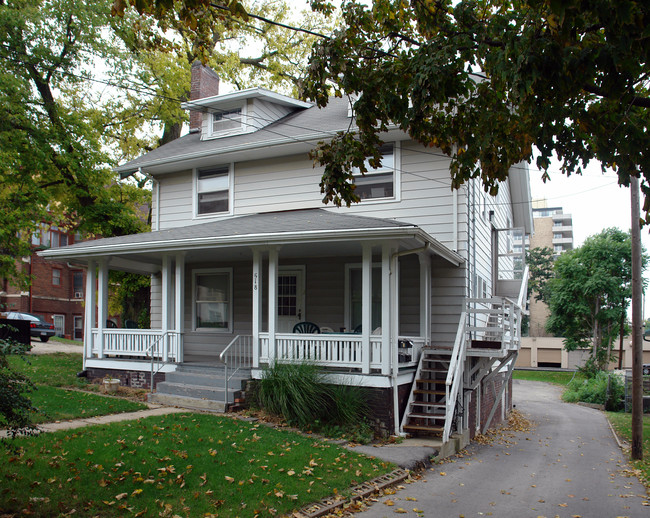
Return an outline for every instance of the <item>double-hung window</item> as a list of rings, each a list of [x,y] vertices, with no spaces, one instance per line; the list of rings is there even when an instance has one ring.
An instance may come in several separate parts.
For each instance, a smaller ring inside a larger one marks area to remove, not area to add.
[[[228,269],[216,269],[214,270],[198,270],[194,272],[194,325],[195,329],[229,332],[232,328],[232,271]]]
[[[221,110],[212,114],[212,135],[224,133],[235,133],[242,130],[243,126],[243,119],[242,108],[235,108],[237,109]]]
[[[197,214],[202,215],[229,212],[230,184],[230,168],[227,164],[209,168],[198,169],[196,176],[197,181],[196,185],[197,195]]]
[[[360,172],[353,172],[355,186],[356,184],[355,192],[361,200],[369,200],[395,198],[396,192],[395,153],[395,147],[392,143],[381,146],[380,151],[382,156],[380,168],[375,169],[370,166],[367,159],[365,164],[367,171],[363,176]]]

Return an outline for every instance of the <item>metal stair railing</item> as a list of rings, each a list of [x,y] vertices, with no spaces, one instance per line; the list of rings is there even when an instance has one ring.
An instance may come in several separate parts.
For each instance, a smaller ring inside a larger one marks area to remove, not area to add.
[[[154,351],[154,347],[170,333],[170,331],[164,331],[158,338],[149,345],[145,351],[145,357],[151,357],[150,378],[150,392],[153,393],[154,389],[154,376],[170,361],[162,361],[162,360],[158,362],[158,367],[154,372],[154,361],[155,357],[153,353]],[[164,357],[161,353],[160,358]]]
[[[463,311],[461,315],[454,345],[450,359],[450,363],[446,381],[446,409],[444,427],[442,440],[444,444],[449,440],[454,413],[460,388],[462,384],[465,358],[467,348],[468,334],[466,328],[467,312]]]
[[[228,402],[228,396],[229,382],[241,369],[250,368],[252,365],[252,335],[237,335],[222,352],[219,357],[220,361],[224,364],[224,408],[227,408]]]

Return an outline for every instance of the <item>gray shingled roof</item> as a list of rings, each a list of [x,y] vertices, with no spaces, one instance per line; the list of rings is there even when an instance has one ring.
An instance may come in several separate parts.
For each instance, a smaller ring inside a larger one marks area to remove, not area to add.
[[[297,235],[323,231],[353,231],[370,232],[374,230],[419,229],[415,225],[393,220],[345,214],[340,214],[322,209],[304,209],[299,210],[265,213],[230,218],[198,224],[145,233],[115,237],[83,242],[61,248],[44,251],[44,256],[72,253],[82,250],[92,251],[90,249],[139,246],[146,247],[164,243],[202,241],[208,240],[218,243],[220,238],[253,237],[263,240],[272,235]],[[305,235],[305,241],[309,240]]]
[[[332,136],[338,131],[348,129],[350,122],[348,115],[348,100],[344,98],[331,98],[328,105],[324,108],[313,107],[297,111],[261,129],[252,132],[214,139],[201,140],[198,133],[189,134],[153,150],[115,169],[123,173],[131,173],[139,168],[200,155],[217,154],[227,149],[265,146],[277,144],[300,142],[310,138],[314,139]],[[308,151],[316,143],[315,139],[305,150]]]

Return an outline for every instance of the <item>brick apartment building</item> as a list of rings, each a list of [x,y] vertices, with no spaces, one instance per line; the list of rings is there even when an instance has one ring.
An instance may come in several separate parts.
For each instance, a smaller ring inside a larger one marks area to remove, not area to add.
[[[45,247],[59,247],[74,243],[79,237],[56,228],[44,225],[39,233],[32,237],[32,254],[28,257],[22,258],[22,268],[32,279],[31,285],[25,292],[17,288],[4,278],[0,287],[0,310],[32,313],[40,316],[46,321],[54,324],[57,336],[83,341],[85,269],[62,262],[47,261],[37,255],[36,251]]]

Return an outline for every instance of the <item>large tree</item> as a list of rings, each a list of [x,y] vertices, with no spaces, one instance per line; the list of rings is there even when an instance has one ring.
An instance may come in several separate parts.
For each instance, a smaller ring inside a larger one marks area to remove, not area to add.
[[[394,124],[435,153],[449,154],[454,188],[471,178],[480,177],[487,192],[494,194],[514,163],[533,160],[545,172],[554,158],[559,158],[564,174],[579,173],[592,158],[617,171],[620,183],[628,185],[630,175],[641,175],[646,213],[650,207],[650,127],[650,99],[648,95],[650,44],[650,4],[640,0],[521,0],[513,1],[491,0],[375,0],[371,3],[351,1],[342,6],[343,24],[328,38],[321,39],[313,50],[304,85],[304,95],[323,106],[331,95],[352,97],[358,131],[341,133],[330,142],[321,143],[313,157],[325,167],[322,185],[325,201],[348,203],[357,200],[352,182],[351,166],[362,167],[365,156],[378,156],[381,133]],[[325,0],[313,0],[313,7],[329,9]]]
[[[589,348],[592,354],[590,365],[597,369],[605,368],[610,356],[612,342],[620,332],[620,326],[631,299],[631,235],[613,227],[586,239],[583,245],[562,255],[556,260],[554,268],[554,277],[546,283],[547,299],[551,313],[547,323],[547,329],[558,336],[564,337],[565,348],[570,351],[581,348]]]
[[[143,195],[135,186],[117,183],[110,169],[110,162],[101,145],[102,126],[97,119],[97,111],[91,102],[90,71],[98,60],[114,55],[113,41],[105,33],[110,6],[107,2],[84,2],[80,0],[0,0],[0,152],[0,203],[6,210],[0,211],[0,276],[24,281],[14,258],[29,255],[31,236],[45,221],[61,228],[75,228],[91,234],[111,235],[136,232],[144,226],[136,210]]]
[[[147,226],[140,213],[150,193],[142,188],[147,178],[122,182],[111,172],[114,165],[179,136],[186,114],[180,108],[180,101],[186,99],[190,81],[190,66],[195,59],[206,59],[225,78],[240,86],[265,85],[290,90],[295,87],[298,67],[307,60],[312,36],[241,21],[229,12],[212,10],[186,26],[182,3],[172,1],[161,20],[132,10],[122,17],[111,16],[112,0],[0,0],[0,179],[0,204],[11,209],[0,214],[0,276],[26,282],[14,259],[30,254],[30,236],[44,222],[90,234],[117,235],[145,230]],[[281,18],[290,13],[285,3],[265,0],[249,6],[250,11]],[[239,42],[258,52],[247,54],[239,50]],[[308,27],[316,23],[313,15],[303,21]]]

